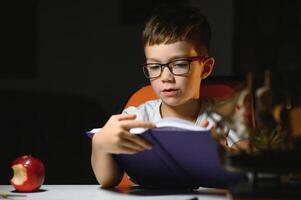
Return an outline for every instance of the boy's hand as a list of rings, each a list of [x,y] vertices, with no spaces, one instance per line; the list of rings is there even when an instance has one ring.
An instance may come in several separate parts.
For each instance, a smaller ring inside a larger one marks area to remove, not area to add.
[[[92,141],[93,147],[101,150],[107,153],[118,154],[122,153],[129,154],[133,154],[147,149],[151,149],[152,146],[145,140],[137,135],[129,133],[130,128],[152,128],[156,126],[151,122],[135,121],[136,115],[132,114],[120,114],[118,115],[114,115],[110,117],[110,118],[104,126],[99,133],[95,134]]]

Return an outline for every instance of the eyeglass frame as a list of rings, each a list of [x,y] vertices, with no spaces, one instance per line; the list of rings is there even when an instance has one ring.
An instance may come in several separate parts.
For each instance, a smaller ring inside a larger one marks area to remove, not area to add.
[[[172,74],[176,76],[182,76],[187,75],[190,71],[191,67],[191,63],[195,61],[201,60],[205,60],[209,57],[201,55],[200,56],[196,56],[183,58],[180,58],[172,60],[169,62],[164,64],[158,63],[146,63],[142,64],[143,71],[146,78],[150,79],[154,79],[160,77],[164,69],[164,67],[167,67]],[[172,63],[177,61],[188,61],[189,63],[189,68],[187,72],[188,73],[180,74],[174,74],[173,71],[173,67],[169,66]],[[147,66],[151,64],[155,64],[160,65],[161,68],[160,73],[159,75],[155,77],[151,77],[147,76],[145,70],[149,70],[147,68]]]

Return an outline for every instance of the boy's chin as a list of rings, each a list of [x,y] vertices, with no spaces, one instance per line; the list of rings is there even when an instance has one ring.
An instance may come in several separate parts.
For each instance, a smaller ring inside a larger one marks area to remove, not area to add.
[[[162,99],[163,103],[167,105],[167,106],[174,107],[179,106],[183,104],[184,103],[178,100],[180,99],[171,98],[167,98],[169,99]]]

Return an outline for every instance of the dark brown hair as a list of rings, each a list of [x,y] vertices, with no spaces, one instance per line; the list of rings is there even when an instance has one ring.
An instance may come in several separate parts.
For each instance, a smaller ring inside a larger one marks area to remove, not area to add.
[[[178,6],[162,6],[155,9],[151,14],[145,25],[142,35],[142,41],[144,46],[149,45],[161,44],[163,43],[168,44],[180,41],[190,42],[200,54],[206,54],[208,53],[211,35],[210,27],[206,19],[202,14],[199,9],[193,7],[185,6]]]

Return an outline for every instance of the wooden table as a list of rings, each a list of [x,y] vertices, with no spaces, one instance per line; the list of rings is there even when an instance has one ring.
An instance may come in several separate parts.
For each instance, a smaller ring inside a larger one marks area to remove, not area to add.
[[[223,200],[227,199],[228,194],[226,190],[212,189],[204,188],[200,188],[197,190],[190,191],[186,190],[181,191],[179,190],[170,190],[148,189],[143,188],[138,186],[134,186],[126,188],[121,188],[109,190],[103,189],[98,186],[100,185],[43,185],[38,192],[28,193],[22,193],[16,192],[12,186],[8,185],[0,185],[1,200],[5,198],[3,194],[7,194],[7,199],[18,200],[75,200],[114,200],[116,199],[121,200],[144,199],[142,200],[153,199],[158,200],[160,199],[165,200],[169,199],[176,200],[199,200],[203,199],[210,200]]]

